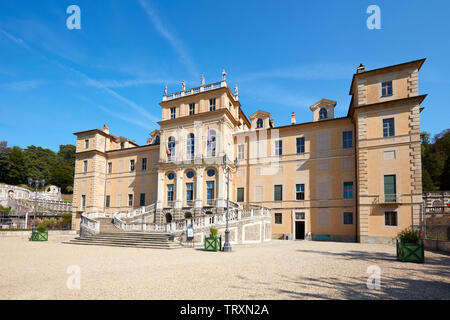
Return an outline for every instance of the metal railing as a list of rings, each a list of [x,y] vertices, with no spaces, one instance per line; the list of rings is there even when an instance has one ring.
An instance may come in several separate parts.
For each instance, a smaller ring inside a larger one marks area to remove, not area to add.
[[[393,204],[402,203],[402,194],[396,193],[398,194],[382,194],[375,197],[374,202],[374,203],[381,204]]]

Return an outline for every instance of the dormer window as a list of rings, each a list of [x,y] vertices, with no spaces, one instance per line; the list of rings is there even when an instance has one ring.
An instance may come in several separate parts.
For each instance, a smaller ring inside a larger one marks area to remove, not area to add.
[[[125,149],[125,142],[121,142],[120,144],[120,148],[123,149]]]
[[[263,126],[263,120],[261,119],[257,119],[257,124],[256,128],[262,128]]]
[[[319,120],[326,119],[327,119],[328,115],[327,117],[327,110],[325,108],[321,108],[323,109],[320,109],[319,114]]]
[[[387,82],[382,82],[382,92],[381,96],[383,97],[392,96],[393,92],[392,87],[392,81],[385,81]]]
[[[175,119],[176,115],[176,109],[177,108],[173,107],[171,108],[170,109],[170,119]]]

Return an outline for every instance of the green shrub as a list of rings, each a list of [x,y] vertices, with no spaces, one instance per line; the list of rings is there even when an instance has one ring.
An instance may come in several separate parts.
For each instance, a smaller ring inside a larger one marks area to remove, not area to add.
[[[62,222],[65,224],[70,224],[72,221],[72,214],[70,213],[66,213],[62,214]]]
[[[38,225],[36,229],[39,232],[47,232],[48,230],[47,226],[43,223],[39,225]]]
[[[409,228],[402,230],[398,235],[398,239],[403,242],[408,243],[419,243],[420,239],[420,236],[418,231],[415,231]]]
[[[218,232],[218,229],[213,227],[210,227],[210,236],[212,237],[216,237]]]

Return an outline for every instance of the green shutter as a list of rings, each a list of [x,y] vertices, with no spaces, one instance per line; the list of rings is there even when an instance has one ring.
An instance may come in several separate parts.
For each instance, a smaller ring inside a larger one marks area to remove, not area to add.
[[[396,176],[394,175],[385,175],[384,178],[384,185],[385,201],[388,202],[395,202],[396,196]]]
[[[244,202],[244,188],[237,188],[237,202]]]
[[[274,200],[277,201],[282,201],[282,185],[275,185],[274,188]]]

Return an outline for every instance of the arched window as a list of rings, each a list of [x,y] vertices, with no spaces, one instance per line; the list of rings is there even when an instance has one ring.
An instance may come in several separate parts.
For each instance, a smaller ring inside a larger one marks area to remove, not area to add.
[[[214,130],[209,130],[208,134],[207,149],[207,156],[210,157],[215,157],[216,155],[216,131]]]
[[[160,137],[158,134],[155,138],[155,144],[160,144]]]
[[[194,134],[192,133],[190,133],[187,137],[187,144],[186,155],[187,159],[192,159],[194,158],[195,146]]]
[[[320,109],[319,114],[319,119],[326,119],[327,117],[327,110],[325,108],[321,108],[323,109]]]
[[[173,160],[175,156],[175,138],[173,137],[169,137],[168,142],[167,152],[168,158],[169,161]]]
[[[263,126],[263,120],[261,119],[257,119],[257,126],[255,127],[260,128],[264,127]]]

